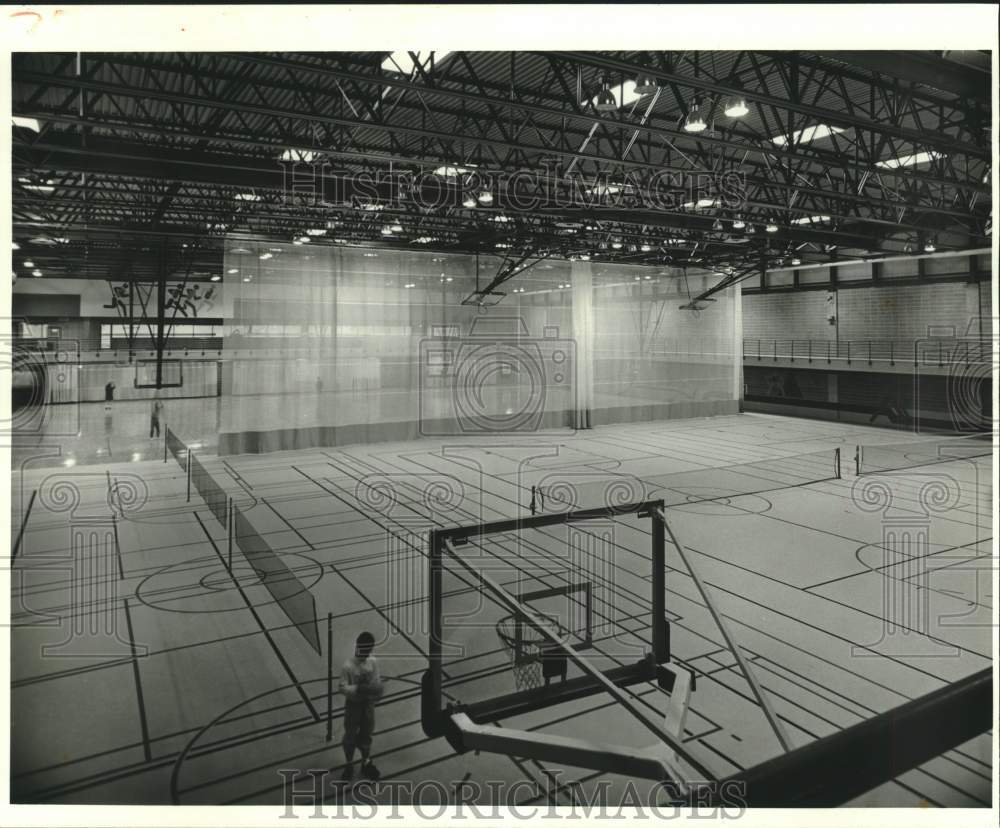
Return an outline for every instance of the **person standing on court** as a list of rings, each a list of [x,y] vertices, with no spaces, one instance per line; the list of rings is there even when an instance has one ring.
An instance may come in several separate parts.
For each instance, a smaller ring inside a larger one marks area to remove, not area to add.
[[[114,382],[109,380],[109,381],[105,386],[105,410],[110,410],[114,397],[114,392],[116,387]]]
[[[160,437],[160,423],[163,411],[163,404],[157,393],[153,400],[151,412],[150,431],[150,438],[154,437],[154,430],[156,436]]]
[[[380,774],[370,758],[372,740],[375,724],[375,703],[383,695],[383,683],[375,658],[371,655],[375,645],[374,636],[366,630],[357,637],[354,655],[347,659],[343,665],[340,688],[345,697],[343,746],[346,762],[342,777],[344,781],[352,780],[354,773],[353,760],[356,749],[360,751],[362,759],[361,773],[368,779],[377,780]]]

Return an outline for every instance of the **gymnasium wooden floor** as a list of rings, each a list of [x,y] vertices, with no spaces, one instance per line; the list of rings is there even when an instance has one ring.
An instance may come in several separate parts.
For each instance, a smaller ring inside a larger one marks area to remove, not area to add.
[[[36,490],[12,572],[12,801],[51,803],[280,804],[283,769],[340,768],[341,700],[335,696],[332,741],[326,741],[326,617],[332,614],[334,668],[346,658],[360,629],[375,633],[387,688],[376,718],[375,756],[386,780],[535,780],[543,793],[522,788],[517,800],[569,803],[575,779],[587,791],[599,776],[581,769],[563,768],[558,791],[544,793],[549,765],[492,754],[456,756],[445,741],[423,736],[418,681],[427,664],[423,550],[416,538],[433,525],[470,523],[524,513],[532,485],[559,478],[597,492],[607,479],[636,479],[656,493],[678,475],[744,464],[761,464],[774,473],[758,490],[734,482],[724,498],[669,508],[671,523],[733,629],[795,745],[808,743],[987,667],[991,662],[992,553],[992,465],[989,457],[938,463],[877,476],[894,499],[888,513],[867,502],[853,468],[854,447],[927,439],[876,428],[747,414],[597,428],[544,444],[489,440],[458,448],[432,440],[225,458],[201,456],[202,463],[315,598],[324,653],[314,652],[235,549],[231,576],[226,531],[196,492],[186,501],[185,474],[173,459],[27,469],[12,479],[15,536]],[[698,677],[683,741],[719,777],[778,755],[780,748],[675,550],[668,546],[667,600],[674,658]],[[991,735],[985,734],[862,797],[852,805],[988,806],[990,797]],[[498,724],[644,746],[651,738],[607,697],[600,695]],[[613,600],[625,635],[649,641],[648,525],[624,519],[618,529]],[[446,692],[457,699],[486,683],[501,692],[511,681],[510,661],[495,636],[447,674]],[[886,553],[886,531],[905,525],[925,533],[930,543],[918,559]],[[387,570],[387,549],[409,537],[405,583]],[[651,711],[664,711],[667,698],[651,684],[634,688]],[[952,493],[929,512],[920,505],[928,484]],[[840,447],[843,477],[833,480],[826,460]],[[560,539],[534,539],[542,554],[558,555]],[[707,476],[707,488],[726,485],[726,476]],[[626,780],[608,776],[612,799]],[[162,458],[162,442],[144,455]]]

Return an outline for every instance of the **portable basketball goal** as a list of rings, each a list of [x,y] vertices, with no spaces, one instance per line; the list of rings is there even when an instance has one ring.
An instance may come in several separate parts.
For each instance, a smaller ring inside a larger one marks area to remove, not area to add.
[[[428,737],[444,736],[457,751],[488,751],[674,783],[683,788],[686,779],[712,779],[708,770],[682,745],[683,726],[693,686],[691,674],[670,662],[669,627],[665,611],[665,535],[661,500],[525,517],[430,532],[430,603],[429,670],[423,675],[422,722]],[[583,656],[591,644],[593,598],[590,583],[573,583],[530,591],[510,592],[487,571],[463,559],[462,548],[474,540],[560,525],[625,517],[649,518],[652,522],[650,567],[651,648],[638,660],[601,670]],[[443,692],[446,639],[443,579],[444,567],[460,572],[465,581],[481,589],[504,614],[493,626],[493,635],[509,662],[516,690],[466,702],[461,701],[461,687],[450,688],[447,700]],[[493,722],[600,693],[608,693],[656,739],[648,748],[598,743],[572,737],[495,726]],[[580,609],[577,634],[572,640],[566,626],[532,605],[551,596],[568,596]],[[666,715],[659,722],[628,688],[653,681],[670,696]],[[567,667],[572,664],[579,674],[567,679]]]

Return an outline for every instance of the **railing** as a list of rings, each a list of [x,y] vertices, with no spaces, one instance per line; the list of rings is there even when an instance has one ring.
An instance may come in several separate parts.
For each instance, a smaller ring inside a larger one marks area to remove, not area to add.
[[[745,363],[786,361],[810,364],[832,364],[836,362],[848,365],[903,365],[941,367],[958,364],[963,365],[990,363],[992,359],[992,342],[975,339],[926,338],[913,340],[852,340],[774,339],[743,339],[743,357]]]

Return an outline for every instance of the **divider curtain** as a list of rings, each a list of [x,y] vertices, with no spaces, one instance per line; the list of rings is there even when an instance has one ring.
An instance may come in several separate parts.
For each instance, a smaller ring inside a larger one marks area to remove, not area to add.
[[[677,277],[664,278],[659,289],[674,291],[656,299],[643,277],[653,270],[551,259],[534,263],[499,288],[504,297],[486,297],[486,307],[462,302],[494,277],[505,260],[495,257],[229,239],[224,264],[227,293],[232,293],[232,312],[225,325],[219,451],[224,454],[431,437],[468,439],[486,434],[516,435],[586,427],[594,423],[679,415],[663,405],[681,400],[732,402],[732,366],[722,366],[722,355],[733,353],[733,304],[724,300],[697,320],[675,308],[683,297],[676,289]]]

